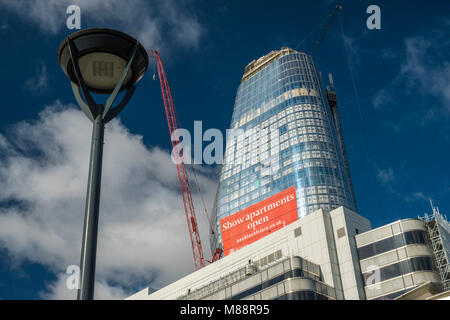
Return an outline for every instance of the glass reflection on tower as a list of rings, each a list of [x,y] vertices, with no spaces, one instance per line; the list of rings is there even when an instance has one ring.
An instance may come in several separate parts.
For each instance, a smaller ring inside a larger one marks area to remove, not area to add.
[[[241,83],[238,88],[230,128],[245,132],[241,140],[237,137],[227,137],[226,150],[213,209],[211,222],[217,236],[212,235],[210,239],[212,250],[221,246],[220,220],[286,189],[294,185],[296,189],[298,216],[300,218],[320,208],[328,210],[343,206],[356,211],[356,206],[349,179],[346,172],[343,154],[322,85],[320,77],[310,56],[287,48],[282,48],[253,61],[246,67]],[[278,140],[274,144],[274,137]]]

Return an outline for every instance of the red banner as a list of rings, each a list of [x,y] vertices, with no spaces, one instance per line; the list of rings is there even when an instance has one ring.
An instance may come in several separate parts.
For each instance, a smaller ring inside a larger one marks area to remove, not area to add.
[[[283,191],[249,207],[225,218],[221,219],[221,226],[223,243],[224,255],[227,255],[253,242],[258,240],[290,223],[295,222],[298,218],[296,201],[295,186]]]

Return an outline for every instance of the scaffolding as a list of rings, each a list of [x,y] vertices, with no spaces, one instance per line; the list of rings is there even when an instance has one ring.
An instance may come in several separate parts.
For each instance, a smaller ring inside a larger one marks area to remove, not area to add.
[[[438,208],[433,206],[433,204],[430,200],[431,207],[433,213],[430,215],[426,213],[424,217],[419,217],[425,222],[429,239],[433,250],[434,262],[441,279],[443,291],[450,290],[450,267],[449,263],[450,249],[450,225],[446,218],[442,215],[440,213]]]

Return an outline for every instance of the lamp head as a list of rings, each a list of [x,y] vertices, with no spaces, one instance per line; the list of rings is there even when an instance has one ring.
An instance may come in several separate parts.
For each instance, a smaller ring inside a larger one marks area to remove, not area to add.
[[[105,29],[93,28],[78,31],[69,36],[71,40],[77,49],[77,53],[71,52],[77,56],[81,74],[86,85],[89,90],[96,93],[111,93],[118,82],[120,77],[137,42],[133,37],[118,31],[110,29]],[[143,46],[139,43],[135,56],[121,88],[120,91],[131,88],[137,82],[142,78],[148,66],[148,56],[146,51]],[[58,60],[60,65],[64,72],[73,83],[80,85],[75,72],[69,46],[67,37],[58,48]]]

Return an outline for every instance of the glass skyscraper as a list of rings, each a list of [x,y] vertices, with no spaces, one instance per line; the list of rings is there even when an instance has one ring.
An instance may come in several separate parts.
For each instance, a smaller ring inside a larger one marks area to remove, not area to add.
[[[309,55],[284,47],[249,63],[246,68],[235,99],[235,104],[230,128],[246,133],[241,135],[227,137],[226,150],[213,209],[211,222],[216,233],[210,240],[212,250],[222,246],[220,220],[295,185],[298,219],[320,208],[329,210],[342,206],[357,211],[349,174],[346,170],[343,149],[340,144],[337,130],[332,117],[320,76],[315,67],[313,60]]]

